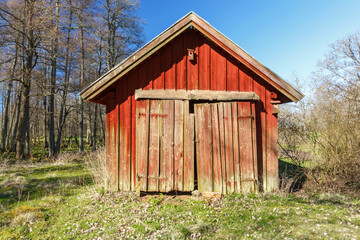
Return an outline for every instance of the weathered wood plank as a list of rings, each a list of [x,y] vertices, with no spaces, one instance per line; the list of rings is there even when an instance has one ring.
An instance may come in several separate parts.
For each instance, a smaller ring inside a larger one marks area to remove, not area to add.
[[[184,116],[183,101],[175,101],[174,116],[174,151],[175,183],[175,190],[179,191],[183,191],[183,181],[184,161],[183,142],[184,126],[183,128],[184,120]]]
[[[196,135],[196,141],[197,143],[196,147],[197,153],[196,158],[197,162],[198,182],[198,190],[201,192],[205,192],[212,191],[212,168],[211,135],[211,114],[210,105],[205,103],[206,104],[195,104],[195,113]]]
[[[186,59],[186,48],[184,45],[184,38],[179,38],[174,40],[175,61],[176,63],[176,89],[186,89],[186,64],[187,66]]]
[[[136,190],[139,191],[147,191],[147,187],[148,161],[148,157],[149,151],[148,153],[149,141],[149,131],[150,111],[149,113],[150,100],[146,100],[142,101],[137,101],[137,124],[136,122],[137,129],[137,146],[140,146],[136,149],[137,171],[137,176],[138,180]]]
[[[120,155],[119,162],[119,186],[120,190],[125,191],[130,191],[130,189],[131,153],[131,99],[128,93],[128,81],[124,81],[117,89],[118,93],[117,96],[122,96],[117,98],[117,102],[119,105],[119,130],[120,138],[118,150]]]
[[[212,128],[212,144],[213,172],[213,191],[216,192],[223,192],[223,182],[222,171],[221,156],[220,145],[221,147],[220,139],[220,135],[219,114],[219,110],[218,105],[220,104],[211,104],[211,108]]]
[[[126,96],[124,95],[125,91],[125,87],[123,83],[116,88],[116,101],[119,106],[119,140],[118,147],[119,161],[118,159],[119,165],[118,177],[119,181],[118,183],[119,187],[119,190],[124,190],[124,185],[123,185],[126,180],[125,178],[124,180],[124,172],[126,171],[125,167],[126,163],[126,154],[124,140],[125,136],[125,129],[126,127],[124,123],[125,113],[124,114],[125,108],[124,104],[125,105],[121,96]]]
[[[163,62],[163,66],[165,73],[164,78],[165,83],[164,88],[167,89],[176,89],[175,72],[174,49],[174,43],[171,43],[171,45],[167,45],[165,49],[164,48],[165,53],[163,55],[162,64]]]
[[[184,138],[183,142],[184,146],[184,186],[183,191],[193,191],[194,189],[194,163],[195,159],[194,152],[194,136],[195,132],[194,127],[194,114],[190,114],[189,111],[189,101],[185,101],[187,102],[184,102],[184,114],[185,112],[184,121]]]
[[[240,193],[241,191],[241,186],[240,165],[240,153],[239,138],[238,117],[238,105],[235,101],[231,103],[232,113],[233,134],[233,144],[234,150],[233,148],[234,158],[234,188],[235,192]]]
[[[258,79],[254,81],[254,91],[259,95],[260,99],[256,104],[256,132],[257,154],[257,166],[258,168],[257,173],[259,182],[259,186],[262,192],[266,187],[266,136],[265,123],[266,119],[265,117],[266,113],[265,112],[265,108],[264,104],[266,100],[265,95],[265,87],[261,84],[264,84]]]
[[[158,123],[159,148],[159,152],[158,163],[159,167],[158,174],[158,191],[161,192],[166,192],[166,161],[166,142],[164,141],[165,137],[165,131],[168,114],[167,111],[167,101],[158,101],[158,111],[157,115]]]
[[[226,178],[226,183],[227,193],[234,193],[235,191],[235,186],[234,188],[235,183],[234,172],[234,159],[233,155],[234,155],[233,137],[232,118],[231,107],[231,103],[222,103],[224,108],[224,127],[225,151],[226,173],[227,173]]]
[[[118,114],[119,116],[118,110],[118,106],[116,105],[115,98],[107,98],[106,115],[106,134],[105,138],[106,144],[106,157],[107,165],[109,172],[110,181],[112,189],[118,190],[118,155],[117,151],[118,137]]]
[[[238,91],[239,89],[238,73],[238,69],[237,66],[235,66],[233,62],[229,60],[227,60],[227,65],[226,63],[227,68],[226,72],[227,90],[230,91]]]
[[[148,74],[148,65],[150,65],[146,62],[145,62],[138,66],[138,67],[136,71],[136,75],[138,76],[138,83],[137,88],[140,88],[146,90],[152,89],[152,82],[147,80],[149,79],[147,78]]]
[[[227,194],[227,174],[226,169],[227,171],[226,160],[226,151],[225,138],[224,119],[224,103],[220,102],[219,104],[218,102],[219,116],[219,128],[220,148],[220,153],[222,177],[222,185],[223,187],[222,192],[225,194]]]
[[[277,115],[271,114],[273,110],[270,101],[270,91],[266,90],[266,112],[269,114],[266,114],[266,138],[267,172],[267,186],[266,191],[270,192],[278,190],[279,183],[278,172],[278,162],[277,153],[278,149],[277,142],[278,138],[277,119]]]
[[[174,186],[173,169],[174,165],[173,160],[174,162],[173,149],[174,127],[174,101],[161,101],[163,111],[163,117],[161,117],[162,125],[161,123],[162,128],[161,133],[162,133],[161,140],[161,157],[160,164],[161,162],[160,177],[160,192],[168,192],[173,190]]]
[[[199,88],[198,77],[198,63],[197,65],[198,57],[198,43],[197,45],[198,40],[198,36],[197,32],[195,32],[189,31],[186,36],[185,39],[185,48],[194,50],[194,60],[190,61],[187,57],[187,89],[190,90],[198,89]]]
[[[134,92],[137,85],[138,87],[138,75],[134,72],[131,76],[130,88],[131,100],[131,115],[130,113],[131,119],[131,190],[133,191],[137,190],[135,188],[137,179],[136,178],[136,127],[136,102]]]
[[[224,91],[226,90],[226,58],[219,53],[219,49],[213,48],[212,46],[211,51],[211,67],[211,90]]]
[[[250,84],[250,79],[247,75],[247,74],[242,71],[242,69],[239,69],[238,73],[239,85],[239,90],[242,91],[251,91],[248,89],[251,89]]]
[[[135,99],[139,100],[142,99],[150,99],[173,100],[197,100],[220,101],[231,101],[258,100],[259,96],[253,92],[247,92],[225,91],[220,91],[198,90],[187,90],[189,91],[183,90],[143,90],[139,89],[135,91]]]
[[[158,179],[159,177],[159,145],[160,141],[159,132],[159,101],[155,100],[151,100],[150,103],[150,120],[149,147],[149,153],[148,176],[148,191],[158,191],[159,189]]]
[[[210,46],[206,43],[208,42],[204,42],[204,43],[200,45],[199,50],[198,64],[199,66],[199,89],[202,90],[210,90]],[[206,38],[202,38],[200,39],[204,39]]]
[[[254,184],[254,191],[257,192],[258,192],[259,188],[258,183],[258,164],[257,153],[258,155],[257,148],[257,139],[256,130],[257,126],[256,124],[257,120],[256,115],[256,103],[252,102],[251,101],[251,106],[250,111],[251,109],[251,113],[250,115],[254,117],[251,120],[251,126],[252,146],[252,152],[253,160],[252,158],[253,164],[253,178],[255,179]]]
[[[240,158],[241,180],[242,193],[250,193],[254,191],[254,183],[253,160],[252,139],[251,132],[252,134],[251,128],[250,107],[250,102],[242,102],[238,104],[238,118],[239,124]]]
[[[152,80],[153,84],[153,89],[164,89],[164,81],[162,73],[161,56],[161,52],[157,52],[159,53],[154,54],[151,59],[150,74],[150,79]]]

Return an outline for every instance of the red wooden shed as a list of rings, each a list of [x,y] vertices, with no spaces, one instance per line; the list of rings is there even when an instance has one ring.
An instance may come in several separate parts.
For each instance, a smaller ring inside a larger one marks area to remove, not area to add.
[[[272,191],[278,189],[277,124],[277,114],[279,110],[279,104],[299,100],[304,96],[282,79],[251,56],[197,15],[191,12],[136,52],[116,66],[81,92],[82,99],[106,105],[106,159],[114,186],[117,190],[151,192],[192,191],[197,189],[201,192],[220,192],[224,193],[243,192]]]

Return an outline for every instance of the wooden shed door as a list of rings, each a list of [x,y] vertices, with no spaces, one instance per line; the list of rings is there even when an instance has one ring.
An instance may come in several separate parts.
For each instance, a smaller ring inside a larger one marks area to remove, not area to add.
[[[136,142],[136,154],[137,164],[136,168],[137,174],[137,187],[140,191],[155,192],[186,191],[194,191],[194,118],[189,113],[189,105],[187,101],[175,100],[142,100],[137,102]]]
[[[257,191],[257,172],[255,120],[255,104],[250,102],[221,102],[217,103],[209,103],[195,104],[194,108],[195,114],[196,155],[197,167],[198,189],[202,192],[206,191],[227,193],[240,192],[247,193]]]

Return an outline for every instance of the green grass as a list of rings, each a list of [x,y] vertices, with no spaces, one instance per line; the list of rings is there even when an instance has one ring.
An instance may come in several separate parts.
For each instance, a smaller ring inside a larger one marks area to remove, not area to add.
[[[29,156],[28,160],[34,162],[38,162],[45,161],[49,160],[49,153],[48,148],[44,148],[43,138],[41,136],[39,140],[35,145],[32,141],[31,148],[31,156]],[[75,152],[78,151],[78,145],[74,139],[73,143],[71,147],[69,143],[68,145],[68,140],[71,138],[67,136],[64,136],[62,140],[61,153],[71,152]],[[11,152],[5,151],[7,152],[0,152],[0,161],[6,159],[14,160],[16,156],[16,152]],[[86,139],[84,136],[84,151],[92,151],[93,147],[86,143]],[[97,148],[101,145],[103,145],[102,141],[98,141],[97,144]]]
[[[100,187],[92,185],[91,178],[81,163],[72,163],[60,165],[47,163],[43,164],[38,163],[31,165],[10,165],[0,173],[0,239],[17,239],[21,237],[28,239],[119,239],[125,238],[150,239],[218,238],[224,239],[358,239],[360,235],[360,199],[331,194],[297,196],[292,194],[288,195],[277,194],[241,195],[228,195],[217,201],[208,201],[201,198],[186,196],[150,195],[141,198],[134,193],[118,192],[107,193]],[[22,192],[19,197],[19,188]]]

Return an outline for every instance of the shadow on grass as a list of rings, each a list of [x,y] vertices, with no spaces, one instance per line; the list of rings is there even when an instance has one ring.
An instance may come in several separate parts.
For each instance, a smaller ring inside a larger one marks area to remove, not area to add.
[[[279,176],[280,182],[279,180],[280,187],[288,183],[284,182],[287,181],[292,181],[290,182],[289,183],[289,192],[296,192],[300,190],[307,179],[305,174],[306,168],[297,165],[283,160],[279,159]]]
[[[21,196],[21,201],[34,200],[49,195],[59,195],[66,196],[73,195],[75,190],[84,186],[92,184],[92,180],[91,175],[84,170],[82,165],[78,164],[74,164],[70,165],[54,165],[34,168],[22,169],[15,171],[14,170],[7,172],[7,176],[10,180],[10,182],[7,186],[0,188],[0,202],[4,207],[19,202],[19,193]],[[23,185],[15,183],[18,176],[24,177],[26,180]]]

